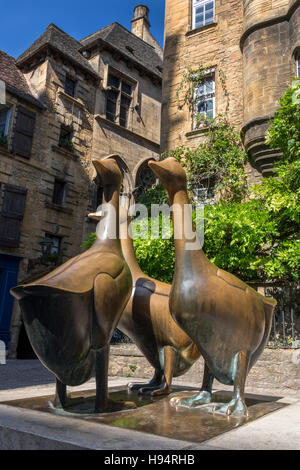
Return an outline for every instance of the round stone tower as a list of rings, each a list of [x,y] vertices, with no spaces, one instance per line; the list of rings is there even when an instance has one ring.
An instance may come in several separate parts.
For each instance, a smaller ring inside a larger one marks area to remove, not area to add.
[[[269,121],[274,115],[278,101],[290,83],[290,78],[296,75],[295,53],[300,44],[300,4],[298,0],[243,0],[244,12],[244,32],[241,38],[241,48],[243,55],[244,77],[244,126],[242,132],[246,149],[250,155],[251,163],[265,176],[272,173],[278,152],[270,149],[265,143],[265,134],[269,126]]]

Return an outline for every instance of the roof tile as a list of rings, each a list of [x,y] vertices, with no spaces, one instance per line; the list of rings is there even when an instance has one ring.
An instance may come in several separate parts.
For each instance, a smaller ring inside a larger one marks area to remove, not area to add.
[[[129,31],[117,22],[116,22],[88,36],[80,41],[82,45],[82,50],[83,50],[99,39],[103,40],[119,50],[122,54],[140,64],[157,76],[162,77],[162,73],[158,68],[162,69],[162,60],[153,46],[149,44]]]

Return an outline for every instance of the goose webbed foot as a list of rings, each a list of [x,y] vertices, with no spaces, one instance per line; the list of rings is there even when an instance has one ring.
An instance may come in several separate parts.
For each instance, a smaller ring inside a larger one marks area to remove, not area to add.
[[[245,401],[244,391],[246,378],[248,370],[250,358],[248,351],[241,351],[237,353],[233,359],[234,383],[234,393],[232,399],[228,404],[215,405],[214,411],[225,414],[228,416],[235,414],[242,415],[248,417],[249,413]]]
[[[144,394],[144,391],[141,390],[150,391],[151,391],[156,389],[160,387],[162,383],[162,374],[160,371],[156,371],[153,378],[152,378],[150,382],[146,383],[129,383],[127,386],[129,390],[133,392],[137,392],[140,394]]]
[[[170,392],[170,387],[165,383],[161,384],[156,385],[158,386],[152,387],[147,387],[141,388],[138,392],[139,395],[150,395],[153,397],[164,396],[169,394]]]
[[[169,394],[171,390],[170,391],[170,386],[166,383],[159,388],[151,392],[151,396],[154,397],[164,396]]]
[[[188,398],[177,398],[177,400],[174,396],[173,403],[177,406],[183,406],[191,408],[210,403],[212,400],[212,396],[211,392],[207,391],[200,391],[200,393]]]
[[[153,390],[160,386],[161,384],[161,382],[157,383],[153,383],[151,380],[149,383],[129,383],[127,386],[130,391],[135,392],[142,393],[143,395],[144,391],[145,390]]]
[[[249,412],[245,402],[241,397],[233,397],[231,401],[229,403],[225,404],[218,405],[214,408],[214,412],[225,414],[228,416],[235,414],[242,415],[248,417],[249,417]]]

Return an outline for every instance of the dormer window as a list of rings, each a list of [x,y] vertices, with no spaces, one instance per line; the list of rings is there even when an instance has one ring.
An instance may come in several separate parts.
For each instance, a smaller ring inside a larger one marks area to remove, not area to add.
[[[76,81],[67,76],[66,75],[65,84],[65,92],[69,95],[73,97],[75,97],[75,95]]]
[[[107,83],[108,87],[106,99],[106,118],[111,121],[116,123],[123,127],[128,127],[128,122],[129,110],[131,105],[133,89],[133,84],[125,79],[111,73],[109,73]]]
[[[214,22],[215,1],[207,0],[192,0],[193,2],[193,29],[199,28],[207,25]]]

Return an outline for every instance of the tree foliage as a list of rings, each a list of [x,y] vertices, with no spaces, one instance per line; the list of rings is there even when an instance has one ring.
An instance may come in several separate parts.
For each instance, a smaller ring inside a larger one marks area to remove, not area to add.
[[[266,140],[268,144],[271,148],[279,148],[283,154],[283,160],[287,162],[292,162],[300,159],[300,78],[293,80],[292,84],[287,91],[282,97],[279,102],[279,107],[275,115],[271,125],[267,133]]]

